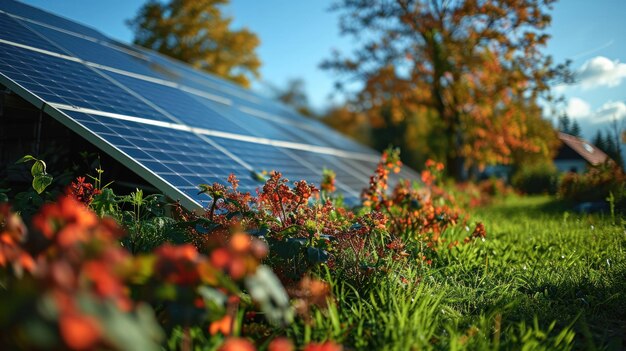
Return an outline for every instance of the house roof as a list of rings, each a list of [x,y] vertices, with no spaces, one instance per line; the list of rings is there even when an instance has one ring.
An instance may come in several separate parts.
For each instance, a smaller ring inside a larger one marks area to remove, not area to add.
[[[563,143],[564,145],[568,147],[572,150],[578,155],[590,164],[595,166],[606,162],[609,158],[606,153],[605,153],[597,147],[585,140],[581,138],[568,134],[559,131],[559,138]],[[558,157],[562,155],[560,152],[557,159],[566,157]]]

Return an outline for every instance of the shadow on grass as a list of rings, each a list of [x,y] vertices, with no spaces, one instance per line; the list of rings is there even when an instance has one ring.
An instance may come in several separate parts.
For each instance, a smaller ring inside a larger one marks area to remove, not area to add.
[[[536,316],[544,328],[556,320],[558,329],[567,327],[571,325],[576,334],[575,349],[626,350],[626,262],[620,249],[626,247],[626,237],[620,228],[609,223],[609,216],[601,214],[583,215],[574,213],[572,203],[545,196],[543,197],[518,197],[506,199],[503,203],[482,210],[482,214],[489,220],[500,224],[501,240],[507,240],[507,236],[529,227],[527,223],[533,223],[532,230],[535,239],[540,238],[528,247],[524,246],[525,240],[518,238],[510,243],[519,250],[526,249],[537,260],[542,260],[555,245],[557,240],[564,247],[569,244],[569,240],[580,245],[568,248],[575,252],[577,248],[579,253],[578,269],[557,265],[543,269],[541,274],[514,283],[516,293],[510,296],[510,309],[505,307],[505,318],[511,322],[532,321]],[[568,221],[569,227],[561,228],[566,212],[579,218],[579,216],[606,224],[604,235],[594,239],[595,235],[583,230],[563,236],[563,232],[576,228],[576,222]],[[483,306],[482,314],[490,310],[490,306]],[[611,245],[611,250],[602,249],[603,245]],[[586,240],[575,239],[584,235]]]
[[[621,350],[626,349],[626,263],[622,263],[618,268],[611,270],[611,275],[604,279],[594,279],[587,277],[577,281],[571,277],[567,277],[557,284],[548,282],[537,282],[517,289],[525,295],[513,310],[514,319],[528,320],[535,316],[546,323],[557,321],[558,326],[565,327],[575,320],[573,328],[577,335],[576,344],[577,348],[592,349]]]

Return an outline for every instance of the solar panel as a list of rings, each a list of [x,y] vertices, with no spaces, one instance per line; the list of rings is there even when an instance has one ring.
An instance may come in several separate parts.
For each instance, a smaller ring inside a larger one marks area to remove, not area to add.
[[[151,51],[116,42],[90,28],[14,1],[3,1],[0,5],[0,82],[126,166],[167,195],[191,209],[206,205],[209,197],[198,194],[197,185],[203,183],[224,182],[230,173],[238,175],[241,189],[253,192],[261,184],[254,174],[278,170],[292,181],[303,179],[319,185],[323,168],[333,169],[337,175],[337,188],[345,194],[347,202],[356,202],[361,189],[365,186],[379,156],[376,152],[341,135],[318,121],[301,116],[290,109],[260,95]],[[406,171],[405,176],[415,178],[415,172]]]
[[[56,28],[74,32],[82,35],[89,36],[94,38],[106,40],[106,36],[93,29],[83,25],[56,15],[53,15],[43,10],[21,3],[21,2],[9,0],[5,1],[3,0],[0,4],[0,10],[29,20],[52,26]]]

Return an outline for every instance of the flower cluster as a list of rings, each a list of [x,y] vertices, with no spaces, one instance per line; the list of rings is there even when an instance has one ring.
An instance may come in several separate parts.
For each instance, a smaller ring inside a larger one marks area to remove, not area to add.
[[[289,214],[295,213],[300,209],[306,206],[311,198],[315,195],[317,195],[319,191],[315,186],[304,181],[296,181],[293,188],[289,187],[289,180],[283,177],[280,172],[272,171],[258,196],[258,200],[259,208],[263,210],[267,210],[273,215],[279,218],[284,228],[293,222]]]
[[[78,201],[88,206],[93,201],[93,197],[101,193],[101,189],[96,189],[92,183],[85,182],[85,177],[77,177],[75,182],[72,182],[68,189],[68,193],[74,197]]]
[[[385,152],[374,174],[370,179],[369,187],[363,191],[364,205],[372,210],[383,213],[387,219],[385,225],[389,234],[385,239],[388,244],[385,248],[381,247],[376,248],[378,263],[381,257],[390,257],[397,260],[412,256],[429,264],[433,262],[428,256],[447,240],[443,235],[448,228],[461,224],[465,224],[466,218],[461,219],[461,210],[456,207],[454,197],[445,191],[440,180],[444,168],[443,164],[432,160],[426,161],[426,168],[422,173],[422,187],[405,180],[398,181],[392,191],[388,192],[389,184],[389,173],[397,170],[402,165],[390,160],[400,159],[398,150],[389,149]],[[484,227],[476,227],[481,236],[485,235]]]
[[[43,332],[27,327],[34,323],[50,329],[47,333],[61,337],[49,340],[45,348],[59,348],[75,350],[107,348],[122,349],[125,338],[118,334],[127,332],[141,340],[133,340],[142,349],[159,349],[162,338],[161,327],[171,330],[177,326],[204,325],[208,334],[230,334],[244,284],[257,300],[247,300],[245,308],[256,309],[255,301],[262,306],[272,306],[273,311],[263,310],[278,319],[290,310],[287,295],[268,269],[263,269],[263,276],[255,279],[261,260],[267,255],[268,249],[265,243],[242,232],[236,232],[223,242],[213,242],[208,255],[201,254],[194,246],[166,244],[157,248],[153,253],[133,256],[119,244],[124,233],[112,219],[99,217],[87,207],[72,196],[64,196],[55,203],[45,204],[33,219],[32,230],[28,231],[19,218],[4,204],[0,209],[0,272],[9,279],[5,281],[8,290],[1,297],[0,308],[7,313],[0,322],[0,337],[7,342],[38,348],[39,337],[29,334]],[[22,310],[34,310],[24,318],[14,314]],[[159,307],[159,313],[154,314],[146,303]],[[124,320],[126,330],[119,330],[119,320]],[[49,311],[34,308],[43,304],[50,307]]]
[[[105,345],[115,345],[120,342],[111,331],[111,319],[136,313],[143,308],[130,298],[125,281],[126,273],[132,265],[131,255],[118,245],[118,240],[122,233],[120,229],[112,220],[99,218],[71,196],[59,198],[57,203],[46,204],[33,219],[33,229],[27,236],[23,225],[18,225],[22,236],[18,243],[21,257],[13,257],[13,263],[23,262],[27,254],[32,256],[27,265],[29,275],[11,279],[12,291],[19,291],[20,296],[4,296],[2,305],[19,304],[17,311],[42,303],[54,306],[50,312],[32,313],[18,323],[2,327],[10,335],[15,331],[19,335],[31,332],[26,326],[32,323],[40,323],[57,331],[62,347],[74,350],[99,348]],[[157,333],[151,336],[143,334],[143,345],[158,345],[161,335]],[[5,225],[15,234],[15,215],[9,215]],[[145,321],[147,328],[156,323],[147,315]],[[27,343],[35,342],[36,338],[27,338]]]

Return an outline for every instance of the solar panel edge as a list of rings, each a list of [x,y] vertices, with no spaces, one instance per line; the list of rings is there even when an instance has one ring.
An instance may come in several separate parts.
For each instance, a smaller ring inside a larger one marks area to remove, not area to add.
[[[45,100],[44,100],[38,96],[11,79],[12,78],[7,77],[4,73],[0,72],[0,83],[15,93],[19,96],[39,109],[43,109],[46,104]]]
[[[189,210],[197,210],[202,209],[201,205],[190,197],[143,165],[119,149],[66,114],[62,111],[46,103],[43,108],[43,111],[74,132],[80,135],[89,142],[103,151],[147,181],[149,183],[161,191],[167,196],[175,200],[179,200],[183,206]]]

